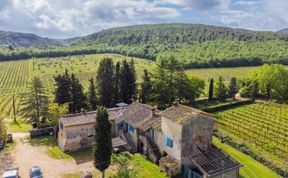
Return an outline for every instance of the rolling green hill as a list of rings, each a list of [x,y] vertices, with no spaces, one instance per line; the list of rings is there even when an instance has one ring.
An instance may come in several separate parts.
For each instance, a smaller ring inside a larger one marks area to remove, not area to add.
[[[63,40],[48,40],[47,45],[46,49],[33,48],[25,49],[21,48],[14,49],[4,48],[0,49],[0,60],[6,60],[25,59],[33,57],[55,57],[84,54],[107,53],[114,53],[153,60],[158,60],[172,54],[186,65],[186,68],[236,67],[241,66],[257,66],[266,63],[275,63],[288,64],[288,33],[274,32],[263,32],[206,25],[194,24],[158,24],[154,25],[142,25],[114,28],[98,32],[84,37],[80,37]],[[34,46],[34,42],[30,41],[30,46]],[[0,45],[2,39],[0,35]],[[64,45],[59,47],[60,44]]]
[[[103,43],[108,44],[112,46],[119,45],[141,45],[150,43],[156,45],[169,43],[186,44],[192,44],[196,42],[212,41],[222,39],[234,40],[243,41],[250,41],[279,40],[283,40],[288,41],[288,35],[280,33],[274,32],[267,32],[255,31],[240,29],[235,29],[231,28],[214,26],[198,24],[156,24],[154,25],[140,25],[114,28],[95,33],[82,38],[82,42],[89,42],[98,44]]]
[[[288,28],[284,28],[286,29],[282,29],[277,32],[288,32]]]
[[[31,47],[44,48],[50,46],[58,46],[62,44],[63,43],[62,40],[51,39],[47,38],[43,38],[33,34],[25,33],[18,33],[14,32],[0,31],[0,45],[5,47],[14,47],[12,48],[18,47],[22,47],[26,48]]]

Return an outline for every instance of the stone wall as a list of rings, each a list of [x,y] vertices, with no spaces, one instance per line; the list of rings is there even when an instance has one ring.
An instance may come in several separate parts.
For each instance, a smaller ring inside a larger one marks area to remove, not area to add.
[[[182,126],[168,119],[164,118],[162,118],[162,132],[161,141],[160,139],[157,145],[161,145],[161,151],[166,153],[176,159],[180,161],[181,159],[181,144],[182,130]],[[173,140],[173,146],[172,148],[167,146],[166,143],[166,141],[167,137],[168,137]]]
[[[214,123],[212,117],[204,115],[199,115],[185,122],[183,126],[182,137],[182,139],[183,155],[185,155],[184,152],[192,152],[194,146],[201,144],[205,150],[206,149],[209,148],[212,144],[212,138]],[[186,159],[183,157],[182,162],[186,165],[190,165],[189,160],[190,159]]]
[[[211,176],[209,177],[205,176],[202,178],[238,178],[239,176],[239,168],[232,170],[216,176]]]
[[[59,133],[60,137],[58,138],[58,142],[61,149],[65,152],[74,151],[91,146],[92,142],[93,142],[94,130],[94,125],[92,124],[86,124],[84,125],[72,126],[68,127],[64,127],[62,131],[60,128]]]

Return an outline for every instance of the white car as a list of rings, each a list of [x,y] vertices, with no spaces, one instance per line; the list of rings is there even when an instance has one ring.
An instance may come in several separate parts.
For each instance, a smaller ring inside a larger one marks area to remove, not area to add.
[[[3,178],[19,178],[19,168],[14,168],[10,169],[6,169],[3,175]]]

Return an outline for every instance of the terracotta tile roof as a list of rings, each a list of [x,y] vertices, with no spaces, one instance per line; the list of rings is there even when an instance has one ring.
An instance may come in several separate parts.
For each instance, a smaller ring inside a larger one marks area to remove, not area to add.
[[[96,118],[96,111],[92,111],[92,112],[81,113],[75,114],[66,115],[61,117],[60,120],[60,121],[63,125],[64,126],[70,126],[86,124],[90,124],[95,122]],[[125,108],[118,107],[120,108],[115,108],[107,109],[107,111],[109,115],[109,120],[114,120],[122,115],[123,115],[123,110],[124,112]]]
[[[139,125],[139,129],[143,130],[144,131],[148,130],[149,128],[153,128],[159,131],[160,128],[160,132],[162,130],[161,125],[161,117],[157,116],[156,117],[152,117],[151,119],[146,120]]]
[[[115,120],[117,124],[118,123],[124,121],[134,127],[139,127],[141,124],[150,119],[153,117],[153,112],[154,108],[148,105],[134,102],[126,107],[125,106],[125,110],[121,116]],[[155,110],[155,112],[158,112],[158,110]]]
[[[201,114],[209,116],[213,116],[210,114],[197,109],[187,106],[180,104],[176,105],[174,105],[161,112],[160,111],[160,115],[177,123],[182,125],[183,124],[188,120],[194,118],[192,117]]]

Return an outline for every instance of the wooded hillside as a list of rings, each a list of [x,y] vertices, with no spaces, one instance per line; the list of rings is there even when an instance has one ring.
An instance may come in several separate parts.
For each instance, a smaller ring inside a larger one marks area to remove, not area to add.
[[[288,33],[276,32],[263,32],[205,25],[195,24],[159,24],[155,25],[142,25],[116,28],[105,30],[83,37],[56,41],[63,43],[62,48],[51,44],[48,48],[42,49],[37,48],[21,49],[2,48],[0,51],[0,60],[7,60],[24,59],[34,57],[56,57],[81,54],[106,53],[115,53],[130,56],[139,57],[151,60],[158,60],[162,58],[166,58],[172,53],[177,59],[185,64],[186,68],[232,67],[237,66],[257,66],[266,63],[273,63],[288,64]],[[63,45],[68,43],[72,45],[66,46]]]

